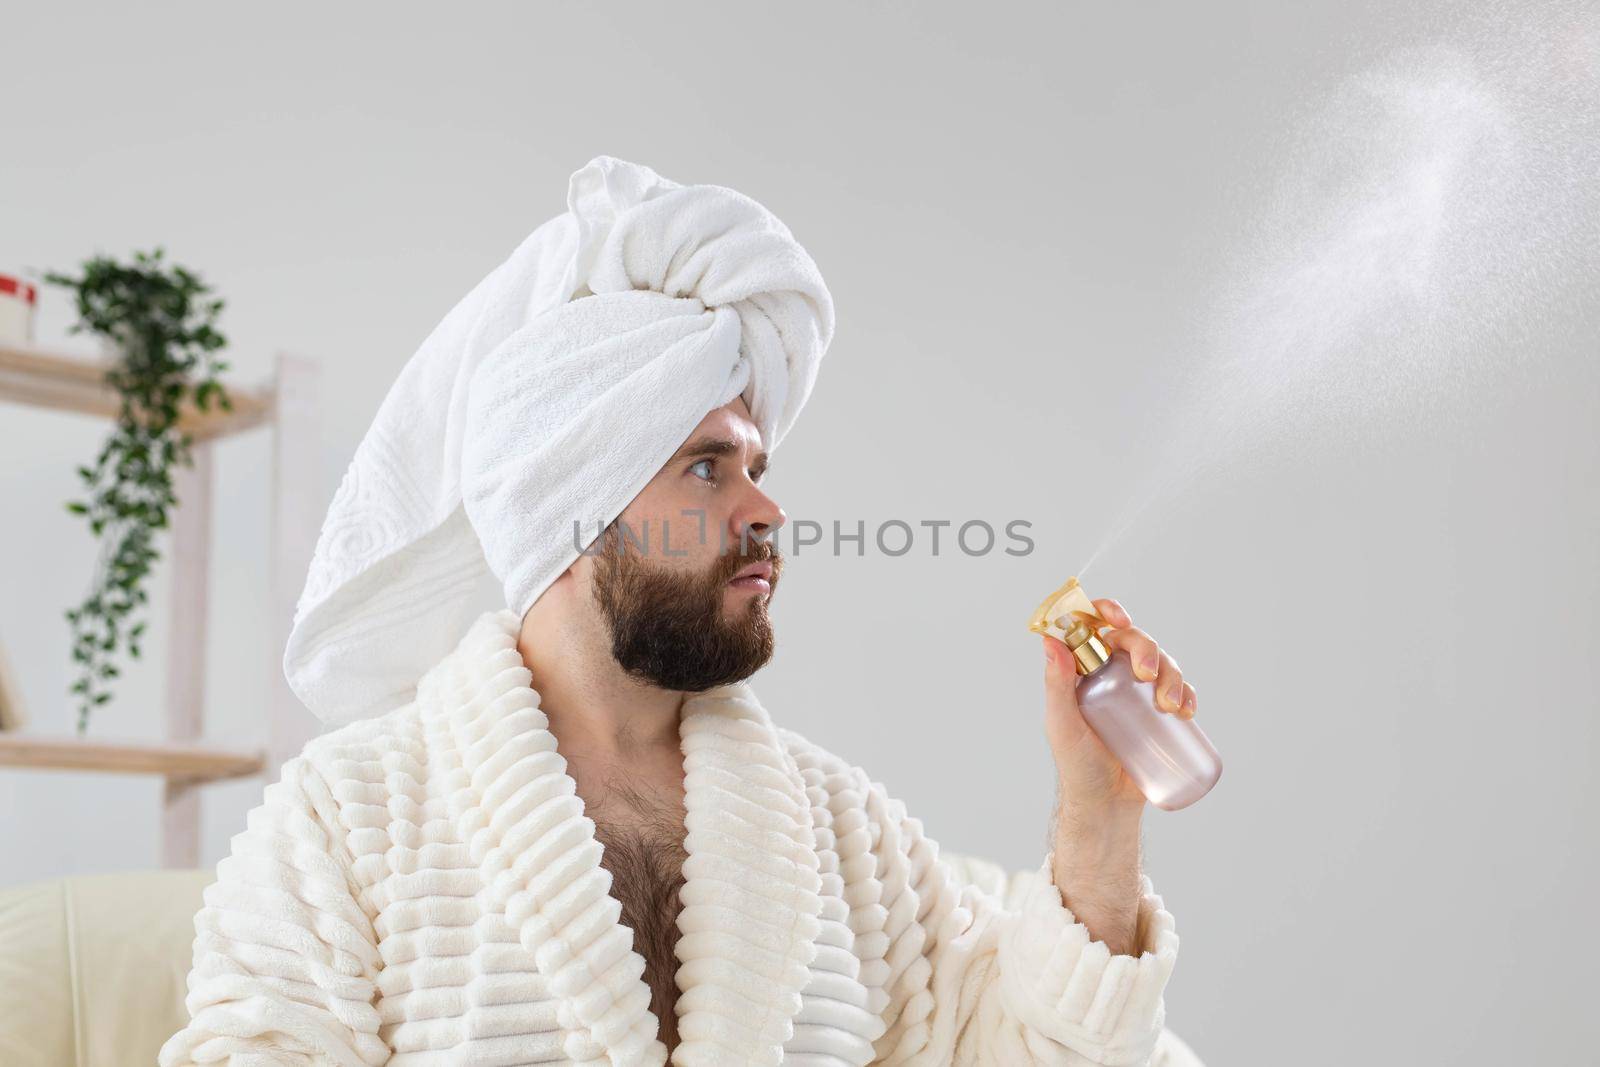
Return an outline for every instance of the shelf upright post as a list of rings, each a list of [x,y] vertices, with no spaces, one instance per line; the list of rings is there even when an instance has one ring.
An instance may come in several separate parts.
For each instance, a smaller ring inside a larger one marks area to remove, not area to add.
[[[174,467],[174,491],[178,502],[172,512],[169,647],[166,666],[166,740],[179,743],[197,743],[204,731],[208,589],[213,505],[214,443],[208,439],[197,439],[192,446],[193,467]],[[170,776],[164,779],[161,844],[163,866],[191,868],[199,865],[200,807],[196,781]]]

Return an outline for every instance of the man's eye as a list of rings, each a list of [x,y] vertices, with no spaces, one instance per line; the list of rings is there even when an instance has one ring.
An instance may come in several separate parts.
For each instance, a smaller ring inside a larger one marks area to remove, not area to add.
[[[702,459],[692,464],[688,470],[692,472],[697,468],[704,466],[708,468],[707,472],[705,476],[706,480],[714,480],[709,468],[713,465],[713,461],[709,459]]]

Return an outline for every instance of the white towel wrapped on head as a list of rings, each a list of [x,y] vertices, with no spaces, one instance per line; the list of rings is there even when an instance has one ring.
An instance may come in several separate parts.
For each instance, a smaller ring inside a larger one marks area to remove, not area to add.
[[[814,263],[783,223],[754,200],[719,185],[679,185],[640,165],[600,155],[570,177],[567,211],[543,224],[450,311],[400,373],[358,449],[325,520],[282,662],[292,689],[321,720],[335,725],[389,710],[411,699],[417,677],[450,649],[483,606],[474,596],[488,574],[500,582],[505,605],[520,616],[648,482],[707,413],[743,395],[769,454],[785,436],[808,398],[834,328],[832,300]]]

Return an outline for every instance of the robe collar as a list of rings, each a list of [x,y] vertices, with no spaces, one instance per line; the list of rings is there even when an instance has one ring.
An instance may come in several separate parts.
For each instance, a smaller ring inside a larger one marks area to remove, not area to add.
[[[564,1054],[582,1063],[660,1067],[667,1059],[631,928],[623,925],[592,822],[586,815],[516,643],[521,622],[509,608],[479,615],[453,650],[419,681],[417,697],[431,758],[440,759],[448,809],[479,868],[490,903],[500,906],[558,1001],[558,1020],[567,1031]],[[686,857],[677,949],[679,1043],[670,1060],[677,1067],[777,1065],[792,1033],[820,930],[821,882],[811,806],[797,766],[746,681],[686,696],[679,727],[685,761]]]

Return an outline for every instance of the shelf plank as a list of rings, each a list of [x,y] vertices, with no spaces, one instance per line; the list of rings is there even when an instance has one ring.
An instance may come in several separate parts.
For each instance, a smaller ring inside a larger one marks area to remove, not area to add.
[[[100,771],[114,773],[151,774],[186,782],[214,781],[260,774],[266,762],[263,752],[222,749],[202,744],[175,744],[93,740],[43,735],[0,733],[0,765],[27,769]]]
[[[104,376],[110,361],[66,354],[28,345],[0,341],[0,400],[112,419],[120,413],[120,401],[114,389],[105,383]],[[179,427],[199,441],[226,436],[270,422],[273,409],[272,389],[247,389],[227,385],[228,395],[235,408],[230,412],[216,407],[202,412],[188,399],[180,412]]]

